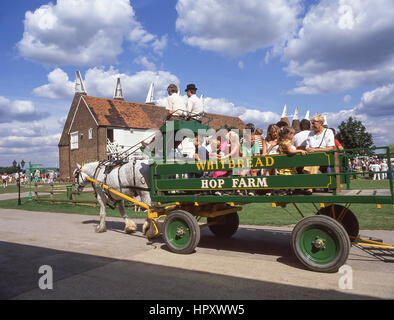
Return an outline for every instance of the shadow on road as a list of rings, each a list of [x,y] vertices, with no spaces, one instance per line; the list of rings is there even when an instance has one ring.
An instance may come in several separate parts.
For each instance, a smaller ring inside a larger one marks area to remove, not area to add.
[[[208,228],[201,229],[201,236],[198,248],[221,251],[227,251],[232,253],[262,255],[276,257],[277,262],[296,268],[306,270],[308,269],[298,261],[291,249],[290,243],[291,237],[291,231],[275,229],[268,229],[254,228],[250,226],[248,227],[239,227],[238,231],[230,238],[220,238],[213,235]],[[393,262],[392,257],[393,251],[389,252],[389,258],[387,258],[387,252],[377,249],[364,248],[358,247],[361,251],[369,254],[359,255],[353,252],[349,257],[350,260],[377,262],[381,261],[388,262]],[[124,233],[124,222],[120,221],[107,221],[107,230]],[[169,251],[161,236],[158,236],[150,241],[151,244],[163,244],[159,247],[164,250]],[[82,222],[85,224],[98,224],[100,220],[89,220]],[[137,223],[137,231],[142,232],[142,224]],[[158,224],[160,231],[162,222],[160,220]],[[140,237],[142,235],[135,234],[130,235]]]
[[[128,299],[151,300],[155,299],[176,300],[189,300],[200,299],[223,300],[236,299],[249,300],[272,299],[376,299],[372,297],[339,292],[335,290],[322,290],[228,276],[206,272],[201,272],[131,261],[126,261],[84,254],[5,242],[0,241],[0,299],[98,299],[121,300]],[[38,283],[41,276],[38,272],[41,265],[51,266],[53,271],[53,290],[42,290],[38,288]]]

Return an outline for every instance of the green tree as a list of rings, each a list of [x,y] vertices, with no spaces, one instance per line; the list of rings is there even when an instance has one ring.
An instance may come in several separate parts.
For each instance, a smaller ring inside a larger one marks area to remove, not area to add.
[[[338,127],[337,138],[341,143],[345,149],[362,148],[369,148],[373,146],[373,142],[372,135],[368,133],[365,127],[362,122],[352,118],[353,117],[349,117],[346,121],[341,122],[341,123]]]

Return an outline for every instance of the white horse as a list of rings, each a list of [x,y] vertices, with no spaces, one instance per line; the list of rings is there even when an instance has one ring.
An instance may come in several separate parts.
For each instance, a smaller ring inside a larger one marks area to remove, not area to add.
[[[112,169],[110,173],[104,174],[105,166],[100,166],[100,162],[93,162],[82,165],[77,164],[77,169],[74,170],[75,181],[78,186],[78,191],[81,192],[86,184],[91,182],[85,178],[89,177],[99,182],[103,183],[109,187],[124,194],[133,197],[136,192],[141,198],[141,202],[151,206],[151,201],[149,189],[149,165],[148,160],[135,160],[119,166]],[[120,197],[105,190],[98,184],[92,183],[97,196],[97,200],[100,205],[100,222],[95,231],[99,233],[106,231],[106,224],[105,220],[106,214],[106,204],[113,200],[118,205],[120,213],[125,221],[125,233],[131,233],[137,229],[135,222],[127,217],[124,205],[124,200]],[[143,229],[144,235],[148,226],[148,222],[145,222]]]

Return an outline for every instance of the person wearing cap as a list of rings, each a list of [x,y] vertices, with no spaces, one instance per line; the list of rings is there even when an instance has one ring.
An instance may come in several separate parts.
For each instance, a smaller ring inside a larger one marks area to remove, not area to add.
[[[187,109],[184,101],[180,95],[178,95],[178,87],[174,84],[170,84],[167,89],[168,93],[168,109],[170,112],[172,116],[186,116]]]
[[[197,87],[196,89],[195,84],[188,84],[185,90],[185,93],[186,91],[188,97],[187,108],[189,115],[198,121],[202,122],[202,115],[204,111],[203,105],[202,101],[196,96]]]

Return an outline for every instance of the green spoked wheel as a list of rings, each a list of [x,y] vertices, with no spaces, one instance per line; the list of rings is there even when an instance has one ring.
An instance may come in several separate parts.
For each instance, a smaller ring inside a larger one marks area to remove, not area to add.
[[[180,210],[176,210],[167,216],[164,222],[164,233],[163,231],[164,240],[169,250],[176,253],[187,254],[193,252],[199,242],[200,238],[200,228],[197,221],[193,215],[186,211]]]
[[[342,225],[330,217],[321,215],[307,217],[298,222],[292,232],[291,241],[292,249],[300,262],[313,271],[326,272],[336,272],[347,260],[350,250],[350,242],[348,234]]]

